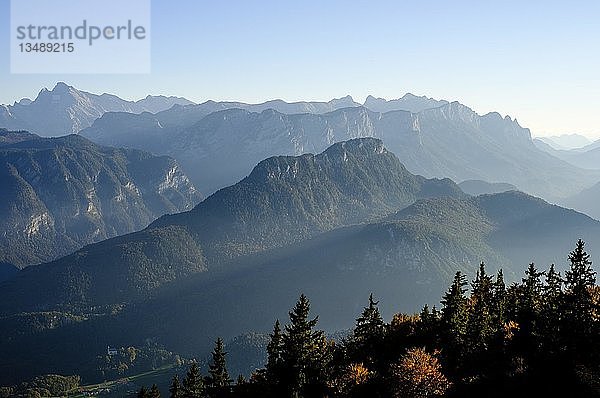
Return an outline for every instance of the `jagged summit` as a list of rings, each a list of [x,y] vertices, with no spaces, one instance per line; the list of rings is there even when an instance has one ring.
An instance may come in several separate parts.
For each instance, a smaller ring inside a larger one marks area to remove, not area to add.
[[[444,100],[437,100],[423,96],[417,96],[407,92],[403,97],[397,99],[389,100],[381,98],[377,98],[371,95],[367,97],[363,105],[369,109],[378,112],[386,112],[400,110],[408,111],[414,113],[420,112],[426,109],[435,108],[447,104],[448,102]]]
[[[0,126],[14,130],[27,130],[42,136],[60,136],[75,133],[90,126],[97,119],[107,112],[116,112],[141,113],[146,111],[156,113],[170,108],[176,104],[186,105],[193,103],[183,98],[171,97],[148,97],[136,102],[124,100],[114,95],[106,93],[99,95],[79,90],[64,82],[59,82],[50,90],[44,87],[33,101],[26,99],[16,102],[12,105],[4,106],[0,110]]]

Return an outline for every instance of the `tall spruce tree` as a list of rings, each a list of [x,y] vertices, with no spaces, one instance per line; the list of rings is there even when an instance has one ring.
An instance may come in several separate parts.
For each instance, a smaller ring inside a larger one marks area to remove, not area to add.
[[[204,398],[206,395],[206,389],[204,383],[204,381],[197,363],[193,362],[190,367],[183,381],[182,392],[182,398]]]
[[[379,302],[374,300],[373,294],[370,294],[368,306],[364,308],[359,318],[356,319],[356,323],[350,345],[352,351],[352,355],[356,361],[363,361],[369,364],[373,363],[378,346],[382,343],[385,331],[385,323],[379,311],[378,306]]]
[[[477,374],[485,372],[491,365],[491,359],[495,354],[494,350],[490,350],[494,343],[496,335],[494,325],[492,312],[493,310],[493,278],[487,274],[484,263],[482,262],[477,273],[475,278],[472,283],[472,291],[470,299],[470,303],[466,337],[467,343],[466,369],[468,373]]]
[[[541,343],[543,347],[541,351],[546,355],[552,355],[558,352],[560,348],[560,340],[563,304],[563,280],[560,274],[556,271],[553,263],[546,274],[545,282],[542,292],[542,300],[540,313],[541,333],[542,339]]]
[[[493,290],[493,297],[492,310],[493,320],[495,324],[494,328],[502,328],[507,321],[507,296],[506,287],[503,274],[503,270],[500,269],[497,274],[496,279],[494,283]]]
[[[525,273],[525,278],[523,278],[520,291],[521,295],[518,312],[517,321],[519,325],[518,336],[517,340],[519,348],[525,355],[526,359],[531,360],[539,351],[541,340],[541,332],[539,323],[540,311],[542,301],[543,285],[542,278],[545,272],[540,272],[536,267],[534,263],[530,263]]]
[[[353,332],[354,339],[359,342],[365,342],[376,336],[380,337],[383,333],[385,324],[379,310],[378,306],[379,302],[374,300],[372,292],[369,297],[369,305],[363,309],[363,311],[360,317],[356,319],[356,325]]]
[[[212,355],[212,360],[209,366],[209,376],[207,379],[209,388],[222,388],[231,385],[232,380],[229,376],[226,364],[226,353],[224,349],[224,342],[220,337],[216,340]]]
[[[502,269],[500,269],[497,274],[492,288],[491,319],[492,335],[490,343],[490,358],[497,364],[496,368],[498,372],[502,372],[506,367],[508,360],[506,353],[505,340],[506,336],[505,327],[508,321],[507,300],[507,292]]]
[[[280,383],[283,357],[283,336],[282,334],[279,320],[276,320],[273,328],[273,332],[270,335],[270,340],[267,346],[267,354],[266,373],[267,381],[274,386]]]
[[[570,267],[565,274],[565,293],[564,298],[566,327],[562,330],[565,332],[565,342],[575,355],[584,355],[591,342],[593,327],[593,313],[594,305],[591,290],[595,285],[596,280],[595,275],[596,275],[591,266],[590,257],[585,250],[585,244],[581,239],[577,242],[575,250],[571,252],[568,258],[570,262]]]
[[[170,394],[170,398],[181,398],[183,395],[182,389],[180,383],[178,375],[174,375],[172,379],[171,385],[169,389]]]
[[[470,351],[479,352],[483,352],[488,348],[490,340],[494,331],[492,319],[493,287],[493,281],[491,276],[487,275],[484,262],[482,262],[477,272],[475,280],[472,282],[471,305],[467,329],[468,346]]]
[[[291,396],[301,396],[307,385],[316,386],[325,384],[329,360],[329,348],[324,333],[314,329],[318,322],[318,316],[310,320],[310,302],[303,293],[289,314],[290,324],[286,325],[283,337],[282,363],[283,371],[283,383]]]
[[[448,369],[452,372],[456,373],[462,365],[463,357],[466,346],[465,340],[468,316],[466,289],[467,283],[466,278],[459,270],[456,274],[450,287],[441,300],[442,307],[441,312],[442,343],[445,348],[444,353],[444,358]]]

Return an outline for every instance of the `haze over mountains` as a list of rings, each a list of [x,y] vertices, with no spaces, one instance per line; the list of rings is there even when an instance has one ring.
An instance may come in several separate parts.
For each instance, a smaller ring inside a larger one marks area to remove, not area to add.
[[[434,305],[457,269],[472,276],[481,260],[492,270],[502,268],[508,281],[520,280],[522,267],[534,260],[541,269],[554,262],[564,271],[564,258],[579,237],[600,248],[600,222],[588,216],[600,218],[600,167],[594,167],[595,142],[579,149],[558,150],[536,139],[514,119],[494,113],[480,115],[463,104],[407,94],[393,101],[369,96],[363,105],[346,96],[326,102],[289,102],[274,100],[259,104],[208,101],[198,105],[177,97],[151,97],[132,103],[107,94],[97,96],[60,83],[51,91],[43,90],[35,101],[26,100],[0,109],[0,124],[17,130],[0,130],[0,357],[19,358],[19,362],[0,361],[0,385],[44,373],[78,373],[91,382],[103,379],[93,360],[109,346],[140,347],[150,341],[187,357],[203,357],[216,337],[228,339],[247,333],[265,333],[275,318],[282,318],[301,292],[308,294],[324,320],[321,326],[333,332],[349,328],[370,292],[377,293],[385,317],[399,310],[414,312],[425,302]],[[530,194],[586,212],[565,209]],[[58,138],[44,138],[39,135],[62,135]]]
[[[135,102],[125,101],[109,94],[95,95],[81,91],[60,82],[52,91],[43,90],[35,101],[24,100],[4,108],[5,117],[0,116],[0,127],[21,128],[47,135],[63,134],[83,130],[82,134],[99,144],[140,149],[176,158],[201,192],[210,193],[235,182],[247,175],[255,164],[264,158],[275,155],[297,155],[307,152],[320,152],[333,143],[352,138],[371,136],[381,138],[411,172],[428,177],[451,178],[458,182],[466,180],[480,180],[492,183],[508,183],[522,190],[555,202],[574,195],[600,181],[600,173],[594,165],[596,160],[592,153],[582,157],[561,154],[540,147],[541,141],[532,141],[529,131],[510,118],[493,113],[481,116],[462,104],[407,94],[398,99],[389,101],[371,96],[361,105],[348,96],[326,102],[287,102],[275,100],[259,104],[208,101],[198,105],[177,97],[151,97]],[[577,136],[564,136],[564,140],[581,139]]]
[[[550,145],[544,142],[541,138],[538,138],[533,141],[539,148],[554,156],[580,168],[591,170],[600,170],[600,149],[599,142],[595,142],[579,148],[571,149],[556,149]]]
[[[563,134],[563,135],[544,137],[538,137],[537,139],[549,145],[554,149],[559,150],[568,150],[582,148],[590,144],[592,144],[592,140],[580,134]]]
[[[413,113],[418,113],[426,109],[436,108],[448,104],[448,101],[442,100],[437,100],[423,96],[416,96],[410,93],[407,93],[401,98],[393,100],[388,100],[380,98],[376,98],[370,95],[367,97],[363,106],[373,111],[383,113],[396,110],[404,110]]]
[[[141,229],[163,214],[183,211],[192,207],[201,199],[200,194],[182,171],[176,161],[166,156],[156,156],[138,150],[109,148],[97,145],[80,136],[72,135],[59,138],[44,138],[24,132],[10,132],[0,128],[0,249],[0,262],[11,263],[20,267],[54,259],[67,254],[87,244]]]
[[[548,204],[541,200],[515,191],[473,198],[467,196],[450,180],[429,180],[410,174],[379,139],[365,138],[335,144],[321,154],[270,158],[258,164],[246,179],[211,196],[187,213],[163,217],[143,231],[94,244],[54,262],[31,267],[0,285],[0,329],[13,331],[0,337],[0,350],[10,356],[19,347],[20,364],[11,364],[12,373],[3,372],[5,379],[55,370],[71,372],[109,344],[138,344],[152,337],[178,353],[193,354],[206,351],[216,336],[228,338],[252,330],[265,330],[276,316],[282,316],[301,290],[312,296],[316,310],[329,320],[322,326],[335,331],[350,326],[359,299],[377,290],[386,316],[394,307],[413,311],[417,303],[438,301],[440,289],[458,268],[471,273],[482,259],[492,268],[504,267],[508,280],[519,278],[517,269],[536,258],[542,265],[554,261],[562,268],[564,252],[578,236],[588,240],[593,247],[600,234],[600,223],[582,214]],[[39,359],[58,349],[64,359],[60,364]]]
[[[197,105],[185,98],[170,96],[149,96],[137,101],[128,101],[111,94],[94,94],[77,89],[60,81],[52,90],[43,88],[34,100],[24,98],[11,105],[0,105],[0,127],[12,130],[26,130],[44,136],[60,136],[75,133],[90,126],[97,118],[108,112],[123,112],[136,114],[145,113],[158,113],[174,106],[196,105],[190,109],[185,109],[184,113],[193,112],[195,118],[202,114],[206,115],[215,111],[234,108],[245,109],[252,112],[261,112],[268,109],[274,109],[282,113],[292,114],[301,113],[313,113],[318,114],[330,112],[341,108],[361,106],[349,96],[325,102],[296,102],[290,103],[280,100],[273,100],[258,104],[248,104],[240,102],[218,102],[210,101]],[[440,105],[447,102],[407,94],[400,99],[388,101],[369,96],[364,104],[374,109],[405,109],[413,112]]]
[[[133,147],[172,156],[180,161],[194,183],[204,192],[211,192],[236,181],[248,174],[254,164],[263,158],[277,154],[296,155],[307,152],[320,152],[333,143],[343,140],[360,137],[380,137],[389,149],[397,155],[410,172],[428,177],[448,177],[456,181],[477,179],[492,182],[510,183],[520,189],[552,200],[568,196],[600,181],[600,172],[581,170],[537,148],[532,141],[529,130],[521,127],[517,121],[492,113],[480,116],[464,105],[455,102],[414,113],[400,110],[383,113],[374,112],[364,107],[346,108],[323,114],[284,114],[272,109],[257,113],[239,109],[231,109],[207,114],[205,107],[174,108],[156,115],[106,114],[81,133],[93,141],[107,145]]]
[[[193,103],[183,98],[159,96],[149,96],[136,102],[124,100],[114,95],[108,94],[98,95],[79,90],[60,82],[50,92],[47,88],[42,89],[33,101],[25,98],[11,105],[0,105],[0,127],[12,130],[24,130],[44,136],[59,136],[76,133],[85,128],[90,126],[94,120],[107,112],[119,111],[136,113],[149,112],[157,112],[170,108],[176,104],[185,105]]]

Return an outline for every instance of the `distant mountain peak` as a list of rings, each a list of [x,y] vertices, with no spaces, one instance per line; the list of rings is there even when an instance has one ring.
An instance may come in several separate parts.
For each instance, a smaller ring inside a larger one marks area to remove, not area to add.
[[[313,168],[320,168],[322,163],[335,164],[339,164],[346,162],[350,159],[360,159],[361,162],[365,162],[379,155],[388,154],[381,140],[373,138],[358,138],[333,144],[320,154],[305,154],[298,156],[276,156],[265,159],[255,166],[250,175],[249,178],[253,180],[260,180],[265,181],[277,179],[287,180],[293,179],[299,174],[306,172]]]
[[[51,91],[60,91],[65,90],[74,89],[74,87],[69,85],[64,82],[57,82],[53,90]]]
[[[107,112],[116,112],[141,113],[146,112],[157,113],[168,109],[177,104],[189,105],[193,103],[183,98],[159,96],[150,96],[135,102],[122,99],[114,95],[105,93],[98,95],[80,90],[62,81],[55,84],[51,91],[44,87],[38,94],[35,100],[24,99],[8,106],[3,106],[0,110],[0,127],[4,127],[14,130],[27,130],[42,136],[61,136],[66,134],[77,133],[81,130],[90,126],[97,119]]]
[[[329,101],[329,103],[334,104],[347,104],[350,106],[356,106],[357,104],[351,95],[346,95],[346,96],[338,98],[335,98]]]
[[[363,105],[365,107],[373,111],[385,113],[390,111],[401,110],[408,111],[412,113],[418,113],[424,110],[439,107],[448,103],[448,101],[442,100],[438,100],[424,96],[418,96],[411,93],[406,93],[401,98],[389,100],[382,98],[377,98],[372,95],[368,95]]]

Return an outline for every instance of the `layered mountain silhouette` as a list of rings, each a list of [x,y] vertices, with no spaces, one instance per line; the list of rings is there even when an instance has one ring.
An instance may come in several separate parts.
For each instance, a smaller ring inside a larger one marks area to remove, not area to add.
[[[164,156],[156,156],[138,150],[109,148],[97,145],[80,136],[72,135],[59,138],[44,138],[25,132],[12,132],[0,129],[0,262],[10,263],[20,267],[51,260],[69,253],[87,244],[141,229],[163,214],[177,212],[192,208],[202,198],[174,159]]]
[[[476,196],[484,194],[489,194],[500,193],[508,191],[515,191],[519,189],[515,186],[507,183],[491,183],[486,181],[478,180],[467,180],[459,183],[459,187],[466,193],[473,196]]]
[[[170,108],[175,104],[182,105],[192,104],[192,102],[180,97],[149,96],[138,101],[128,101],[111,94],[98,95],[79,90],[60,81],[51,91],[45,88],[41,90],[35,100],[24,99],[11,105],[0,105],[0,127],[12,130],[25,130],[45,136],[61,136],[76,133],[91,125],[93,121],[107,112],[121,111],[134,113],[151,112],[155,113]]]
[[[574,149],[557,149],[539,138],[534,140],[537,147],[546,152],[568,163],[583,169],[594,170],[600,170],[600,147],[595,143],[593,143],[583,147]]]
[[[25,286],[40,285],[39,294],[47,294],[42,301],[33,298],[32,306],[43,304],[45,309],[66,305],[85,307],[118,303],[129,296],[136,297],[148,293],[165,281],[162,275],[165,269],[176,271],[181,267],[199,270],[218,267],[237,258],[301,242],[335,228],[379,219],[422,198],[437,196],[465,197],[464,193],[450,180],[431,180],[409,174],[395,156],[384,148],[381,141],[374,139],[362,139],[335,144],[321,154],[270,158],[257,165],[249,176],[233,186],[225,188],[210,196],[190,211],[160,218],[143,231],[109,240],[83,248],[72,255],[48,264],[31,267],[11,282],[13,293],[18,296]],[[159,282],[142,285],[132,275],[139,275]],[[117,285],[110,282],[115,274],[124,276]],[[63,289],[64,285],[75,282],[69,289]],[[102,283],[92,275],[98,278],[109,277]],[[140,292],[140,286],[148,286],[147,290]],[[47,274],[51,269],[53,275],[50,279]],[[52,289],[48,281],[56,282]],[[115,300],[116,294],[122,298]]]
[[[278,154],[297,155],[308,152],[320,152],[333,143],[359,137],[376,137],[382,139],[388,148],[397,155],[410,172],[428,177],[449,177],[456,181],[470,180],[499,181],[509,183],[527,192],[553,200],[570,196],[594,184],[600,177],[600,172],[583,170],[557,158],[536,147],[531,138],[529,130],[521,127],[516,120],[493,113],[481,116],[464,105],[454,102],[414,113],[406,111],[375,112],[363,107],[346,108],[323,114],[285,114],[271,109],[258,113],[240,109],[231,109],[211,113],[191,111],[194,107],[179,107],[154,115],[106,114],[81,134],[101,144],[138,148],[175,157],[202,191],[211,192],[231,184],[247,175],[255,164],[264,158]]]
[[[448,104],[448,101],[442,100],[438,100],[424,96],[416,96],[410,93],[406,93],[402,98],[392,100],[388,100],[380,98],[376,98],[370,95],[365,99],[364,107],[373,111],[383,113],[398,110],[404,110],[413,113],[418,113],[424,110],[439,107]]]
[[[537,139],[549,145],[553,148],[557,150],[564,150],[579,149],[591,144],[593,142],[588,138],[580,134],[561,134],[563,135],[544,137],[538,137]]]
[[[111,344],[129,347],[151,338],[172,350],[193,356],[206,351],[218,335],[227,339],[249,331],[266,331],[276,317],[283,317],[300,292],[310,295],[315,311],[323,315],[323,328],[336,331],[350,326],[370,292],[377,292],[386,317],[394,310],[415,311],[424,301],[434,304],[457,268],[472,274],[482,259],[492,269],[503,268],[508,281],[521,278],[516,271],[535,259],[542,269],[553,261],[563,270],[565,255],[578,237],[588,240],[591,248],[599,244],[600,222],[517,191],[473,197],[466,196],[451,180],[430,180],[410,174],[379,139],[363,138],[335,144],[319,155],[269,158],[259,163],[244,180],[217,192],[188,212],[160,218],[145,230],[94,244],[58,260],[28,268],[0,285],[0,350],[9,356],[18,354],[24,360],[18,365],[2,363],[0,373],[6,378],[49,372],[86,371],[85,363]],[[55,349],[61,351],[61,363],[46,360]]]
[[[567,207],[577,209],[584,212],[594,218],[600,221],[600,182],[593,186],[562,201],[562,204]]]

